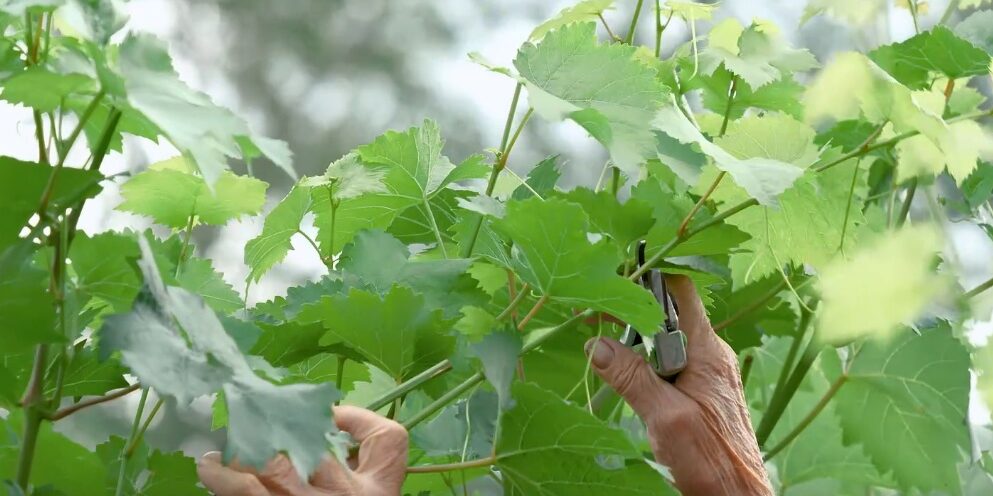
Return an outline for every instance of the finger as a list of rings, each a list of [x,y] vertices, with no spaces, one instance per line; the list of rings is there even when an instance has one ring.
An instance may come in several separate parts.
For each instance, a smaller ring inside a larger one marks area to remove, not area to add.
[[[613,339],[605,338],[593,338],[586,343],[586,351],[591,359],[591,368],[625,400],[643,420],[655,419],[666,407],[683,398],[681,393],[670,384],[659,378],[644,359],[632,350]]]
[[[704,306],[691,279],[685,275],[673,274],[666,274],[666,287],[673,298],[678,309],[679,324],[690,337],[690,333],[712,332]]]
[[[258,479],[257,477],[251,474],[238,471],[224,466],[220,452],[210,452],[201,457],[197,464],[197,473],[200,480],[209,490],[218,496],[269,496],[269,492]]]
[[[310,480],[311,485],[316,488],[325,490],[334,494],[342,493],[347,494],[354,486],[355,474],[336,459],[332,457],[326,457],[321,463]]]
[[[308,488],[296,470],[289,458],[281,453],[267,463],[261,472],[259,473],[258,478],[265,487],[271,492],[277,494],[288,494],[293,495],[300,494],[304,494]]]
[[[360,444],[357,464],[355,472],[377,478],[402,478],[406,468],[409,438],[406,429],[397,422],[380,416],[368,410],[351,406],[335,406],[334,411],[335,422],[341,429],[351,434]]]

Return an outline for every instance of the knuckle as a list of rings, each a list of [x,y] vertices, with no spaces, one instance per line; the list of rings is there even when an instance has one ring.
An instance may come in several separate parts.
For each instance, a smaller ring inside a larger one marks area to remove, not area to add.
[[[639,389],[642,385],[638,378],[642,376],[643,370],[640,370],[647,365],[639,359],[626,360],[616,366],[616,372],[612,374],[613,380],[613,386],[618,394],[625,396]]]
[[[383,432],[384,436],[391,438],[403,443],[406,445],[409,441],[409,433],[401,424],[390,419],[385,425],[384,423]]]

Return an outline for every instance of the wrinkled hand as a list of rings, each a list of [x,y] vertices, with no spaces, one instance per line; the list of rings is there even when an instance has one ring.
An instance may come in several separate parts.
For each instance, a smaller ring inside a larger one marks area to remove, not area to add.
[[[667,276],[666,283],[679,309],[680,326],[687,338],[688,365],[673,384],[659,378],[643,358],[617,341],[608,338],[592,339],[586,345],[594,371],[619,393],[645,423],[656,460],[670,468],[677,487],[686,495],[768,495],[772,494],[744,400],[736,356],[729,346],[714,333],[703,306],[690,280],[683,276]]]
[[[261,472],[233,463],[229,466],[223,466],[219,452],[208,453],[199,461],[197,469],[201,482],[217,496],[394,496],[399,494],[405,477],[408,453],[408,434],[400,424],[364,409],[348,406],[334,407],[334,419],[340,429],[349,433],[359,444],[357,458],[349,460],[349,467],[345,467],[331,457],[325,459],[308,481],[301,481],[289,460],[283,455],[279,455],[268,463]]]

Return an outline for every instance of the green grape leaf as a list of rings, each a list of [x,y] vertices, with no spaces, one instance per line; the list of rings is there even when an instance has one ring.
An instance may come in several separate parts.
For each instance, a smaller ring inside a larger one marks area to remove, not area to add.
[[[745,250],[731,255],[732,278],[736,287],[778,272],[784,264],[809,264],[821,268],[843,249],[856,243],[857,227],[866,221],[858,207],[861,196],[859,187],[853,192],[853,179],[857,187],[864,173],[855,170],[861,166],[857,160],[850,160],[819,173],[809,171],[790,189],[781,195],[778,208],[760,206],[747,209],[727,219],[729,223],[752,237],[740,245]],[[744,192],[722,185],[712,197],[730,206],[747,198]],[[825,155],[825,160],[833,158],[835,154]]]
[[[328,450],[325,434],[336,432],[328,405],[337,399],[338,393],[331,384],[313,385],[300,384],[276,386],[259,377],[215,314],[202,299],[181,288],[165,286],[156,266],[151,249],[143,236],[138,239],[142,257],[139,263],[147,286],[130,313],[108,316],[99,332],[100,353],[103,358],[119,351],[122,360],[143,384],[184,404],[197,397],[223,389],[227,406],[229,430],[224,459],[238,458],[241,463],[260,467],[278,452],[285,452],[300,474],[311,474]]]
[[[753,89],[758,89],[765,85],[781,79],[793,72],[804,71],[817,67],[816,59],[806,49],[794,49],[788,46],[775,26],[765,21],[756,21],[746,28],[733,18],[729,18],[716,25],[710,30],[708,47],[699,55],[702,72],[712,75],[722,64],[729,71],[742,79]]]
[[[375,293],[353,288],[346,294],[323,297],[320,303],[319,311],[327,332],[320,341],[321,345],[342,343],[357,351],[366,361],[390,374],[393,378],[400,379],[414,374],[451,354],[455,341],[446,335],[449,322],[445,321],[438,310],[433,311],[426,307],[424,298],[405,287],[394,286],[382,296]]]
[[[632,178],[639,177],[639,165],[655,153],[655,140],[651,129],[645,126],[660,107],[668,90],[657,81],[654,70],[634,59],[635,48],[627,45],[597,43],[594,23],[570,24],[551,32],[538,44],[526,43],[520,49],[514,63],[528,92],[530,105],[544,118],[554,121],[570,118],[580,125],[608,149],[614,163]]]
[[[38,488],[45,486],[60,492],[54,494],[69,494],[83,496],[105,496],[107,493],[105,481],[108,474],[97,454],[55,431],[51,422],[42,422],[38,434],[30,478],[31,484]],[[6,434],[0,444],[0,480],[14,479],[20,450],[15,434],[23,431],[23,415],[20,409],[14,409],[6,419],[0,419],[0,433]],[[49,494],[38,491],[31,494]]]
[[[901,182],[912,177],[931,177],[939,175],[945,170],[961,185],[976,168],[978,159],[993,160],[993,145],[989,141],[985,130],[975,121],[966,120],[947,125],[947,132],[944,136],[947,141],[939,145],[924,135],[913,136],[896,143],[895,150],[898,161],[897,180]],[[956,153],[948,154],[944,150],[955,148]]]
[[[53,313],[54,299],[48,291],[48,274],[33,264],[33,255],[36,247],[28,241],[23,241],[0,252],[0,272],[3,276],[0,280],[0,348],[7,352],[15,352],[27,349],[36,344],[59,342],[66,339],[56,331],[56,321]]]
[[[0,194],[4,199],[4,215],[0,216],[0,250],[16,241],[22,229],[39,207],[39,203],[54,168],[47,165],[21,161],[0,155]],[[53,187],[48,207],[55,211],[60,211],[73,205],[78,201],[95,196],[101,189],[98,183],[104,178],[98,172],[65,167],[61,170]]]
[[[749,195],[763,205],[777,206],[777,197],[789,188],[802,173],[802,168],[775,158],[759,155],[743,159],[737,157],[708,139],[680,112],[674,103],[660,111],[652,123],[655,129],[684,144],[697,144],[702,152],[712,158],[717,168],[728,173]],[[664,164],[667,161],[660,156]]]
[[[810,0],[800,21],[803,23],[823,12],[837,19],[854,24],[856,26],[863,26],[867,23],[879,18],[880,10],[885,8],[887,4],[886,0]]]
[[[806,482],[825,478],[857,484],[889,486],[889,482],[880,475],[870,460],[858,446],[845,446],[842,442],[842,431],[834,403],[829,403],[811,423],[788,445],[773,458],[781,494],[796,494],[789,489],[798,488]],[[793,431],[829,389],[831,381],[827,378],[828,370],[839,368],[837,353],[831,348],[821,354],[788,404],[767,443],[768,447],[776,446],[785,435]],[[786,353],[786,340],[773,340],[764,344],[758,351],[752,373],[759,372],[756,367],[765,366],[769,368],[763,377],[755,376],[751,379],[771,390]],[[753,418],[760,418],[767,402],[753,401]]]
[[[132,236],[110,232],[92,236],[82,233],[78,234],[71,247],[69,257],[77,279],[77,289],[91,296],[100,298],[105,301],[116,311],[126,311],[139,291],[140,282],[134,262],[139,256],[138,248]]]
[[[128,383],[123,376],[127,371],[117,359],[113,358],[102,361],[98,359],[96,351],[90,348],[84,348],[72,356],[64,376],[62,396],[67,397],[94,396],[101,395],[115,389],[127,387]],[[54,394],[54,384],[51,384],[46,392],[48,394]]]
[[[311,193],[309,189],[298,185],[293,187],[283,200],[267,215],[261,233],[245,245],[245,262],[251,269],[248,279],[255,282],[259,281],[263,275],[275,265],[283,260],[291,248],[291,238],[300,231],[300,225],[312,204]]]
[[[639,454],[625,433],[607,425],[579,406],[571,405],[552,393],[533,384],[517,383],[512,390],[516,405],[502,415],[499,439],[496,446],[497,465],[508,484],[521,494],[546,496],[559,495],[602,495],[605,490],[612,490],[622,494],[641,495],[676,494],[661,475],[638,458]],[[618,459],[620,466],[611,466],[610,461]]]
[[[500,409],[505,410],[514,406],[511,396],[511,387],[514,377],[522,344],[520,334],[511,326],[500,331],[488,333],[483,339],[472,346],[472,352],[481,362],[485,376],[496,391],[498,396]]]
[[[552,18],[547,20],[535,28],[529,36],[529,41],[538,41],[551,31],[573,23],[591,21],[596,21],[606,11],[613,7],[614,0],[583,0],[572,6],[564,8]]]
[[[208,492],[199,486],[199,480],[196,469],[196,461],[180,452],[166,453],[157,450],[148,457],[146,467],[148,478],[141,489],[141,494],[145,496],[167,496],[180,494],[194,496],[207,496]]]
[[[735,85],[734,97],[729,100],[728,93],[734,75],[721,65],[712,75],[699,75],[686,81],[686,89],[702,89],[702,102],[707,109],[720,115],[727,113],[730,120],[740,119],[748,108],[782,112],[798,119],[802,118],[803,107],[800,101],[804,87],[791,78],[783,78],[772,82],[753,90],[745,81],[739,80]]]
[[[205,302],[214,310],[223,314],[228,314],[244,307],[243,300],[236,290],[222,278],[221,274],[216,271],[209,260],[191,257],[183,261],[181,269],[176,276],[177,285],[203,298]]]
[[[106,474],[104,484],[104,490],[108,493],[115,493],[118,485],[122,494],[140,494],[141,484],[139,480],[147,464],[148,448],[143,445],[137,445],[132,452],[132,456],[125,460],[122,455],[128,443],[127,439],[114,435],[104,442],[96,446],[94,451],[104,464]]]
[[[886,341],[921,314],[932,300],[944,293],[946,285],[942,277],[934,272],[934,262],[943,245],[933,226],[919,225],[888,233],[885,237],[862,247],[847,259],[839,259],[824,268],[819,275],[817,286],[822,299],[818,327],[820,338],[828,342],[845,342],[857,337],[872,336]]]
[[[312,194],[312,202],[311,211],[315,213],[314,223],[318,230],[317,239],[322,255],[326,258],[338,253],[352,240],[356,233],[365,229],[387,229],[401,212],[415,203],[409,198],[386,193],[370,194],[353,199],[343,201],[334,209],[327,189],[313,189]]]
[[[531,197],[536,194],[543,197],[550,192],[554,190],[556,184],[561,176],[557,163],[558,159],[558,155],[553,155],[545,158],[532,168],[525,179],[524,183],[517,187],[511,194],[511,198],[517,200],[523,200]]]
[[[838,392],[834,400],[846,443],[859,443],[881,472],[892,472],[893,477],[902,489],[916,488],[925,491],[932,490],[957,493],[959,486],[957,464],[968,451],[969,441],[967,414],[970,384],[968,352],[945,324],[935,328],[922,330],[920,336],[907,330],[888,342],[868,341],[862,346],[847,373],[846,383]]]
[[[180,80],[174,70],[165,44],[150,35],[130,35],[120,45],[118,66],[129,105],[147,117],[184,155],[189,157],[208,185],[213,186],[227,169],[227,157],[240,158],[249,154],[244,153],[242,143],[252,143],[251,152],[262,151],[293,178],[296,178],[284,146],[278,146],[271,140],[257,138],[249,129],[245,122],[226,109],[215,105],[208,96],[190,88]]]
[[[560,193],[559,197],[582,206],[590,220],[592,231],[607,235],[617,243],[622,255],[635,243],[643,238],[655,222],[652,217],[653,209],[649,204],[637,198],[633,198],[624,203],[620,203],[615,196],[606,191],[595,192],[586,188],[577,188],[565,193]]]
[[[86,76],[74,73],[68,74],[55,73],[40,67],[32,67],[5,80],[0,98],[15,105],[20,104],[42,112],[50,112],[58,108],[63,99],[74,93],[87,93],[95,90],[93,80]]]
[[[193,174],[189,163],[183,157],[176,157],[151,165],[149,169],[134,176],[120,188],[124,200],[116,209],[123,211],[149,216],[157,222],[176,229],[185,227],[192,215],[200,223],[211,225],[222,225],[243,215],[253,215],[258,213],[264,204],[267,184],[255,178],[238,176],[228,171],[220,172],[211,189],[203,178]]]
[[[931,30],[919,34],[903,42],[881,46],[868,54],[871,59],[901,83],[912,89],[926,89],[930,87],[933,72],[954,79],[988,74],[991,61],[988,53],[957,36],[949,28],[938,25]]]
[[[338,267],[343,274],[345,282],[354,287],[372,290],[381,295],[388,293],[395,284],[411,288],[421,296],[429,309],[441,308],[446,317],[457,315],[462,306],[478,301],[478,293],[466,272],[472,260],[467,259],[427,260],[411,259],[408,247],[390,235],[381,231],[367,230],[358,233],[351,244],[342,251]]]
[[[414,244],[437,245],[439,234],[443,242],[447,243],[451,242],[449,234],[453,226],[457,223],[460,203],[465,202],[473,194],[469,191],[463,190],[444,189],[440,191],[424,204],[415,204],[399,213],[387,230],[391,234],[407,244]],[[448,255],[446,250],[441,256]]]
[[[555,301],[576,307],[583,306],[606,312],[632,325],[649,335],[658,329],[661,319],[661,310],[657,302],[648,292],[617,274],[616,269],[622,262],[615,248],[605,243],[590,244],[585,235],[590,226],[586,215],[579,205],[557,199],[543,201],[537,198],[508,202],[506,218],[495,221],[494,226],[515,242],[512,266],[516,273],[535,290]]]
[[[398,383],[389,373],[371,364],[362,364],[362,366],[367,372],[368,380],[356,380],[353,384],[352,390],[342,399],[342,403],[347,405],[364,406],[380,397],[387,392],[396,388]],[[385,415],[392,405],[385,405],[376,412]]]

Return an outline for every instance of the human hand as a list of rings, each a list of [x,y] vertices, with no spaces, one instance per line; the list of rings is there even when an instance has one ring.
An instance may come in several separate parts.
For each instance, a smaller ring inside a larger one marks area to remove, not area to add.
[[[749,412],[746,406],[736,356],[729,346],[715,334],[692,282],[686,276],[666,276],[666,283],[678,307],[680,327],[686,335],[688,364],[672,384],[657,376],[645,359],[615,340],[607,338],[592,339],[585,344],[594,371],[620,394],[645,423],[656,460],[670,468],[677,487],[684,495],[773,495],[752,428]]]
[[[308,481],[302,481],[286,456],[279,455],[268,463],[261,472],[233,463],[229,466],[223,466],[219,452],[210,452],[200,459],[197,469],[201,482],[217,496],[398,496],[406,474],[408,451],[408,433],[401,425],[365,409],[349,406],[334,407],[334,420],[340,429],[349,433],[359,444],[358,454],[348,461],[349,467],[345,467],[331,457],[325,459]]]

